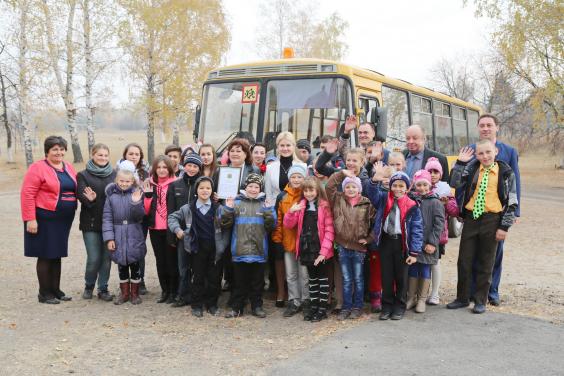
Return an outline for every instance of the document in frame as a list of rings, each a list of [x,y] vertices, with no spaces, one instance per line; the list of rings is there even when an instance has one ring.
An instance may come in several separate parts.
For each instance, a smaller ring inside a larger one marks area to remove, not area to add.
[[[219,168],[219,175],[217,191],[218,196],[220,199],[235,198],[239,194],[239,190],[242,171],[242,168],[238,167],[229,167],[223,166]]]

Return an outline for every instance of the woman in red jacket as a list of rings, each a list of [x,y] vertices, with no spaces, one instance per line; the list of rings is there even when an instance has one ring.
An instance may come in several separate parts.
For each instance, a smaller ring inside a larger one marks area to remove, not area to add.
[[[77,206],[76,193],[76,173],[72,165],[64,161],[64,157],[67,150],[67,143],[64,138],[57,136],[48,136],[44,142],[45,159],[32,163],[25,175],[21,190],[21,210],[25,228],[24,235],[24,254],[28,257],[37,257],[37,273],[39,284],[39,303],[58,304],[62,301],[72,300],[60,288],[61,266],[61,257],[67,257],[68,251],[68,239]]]

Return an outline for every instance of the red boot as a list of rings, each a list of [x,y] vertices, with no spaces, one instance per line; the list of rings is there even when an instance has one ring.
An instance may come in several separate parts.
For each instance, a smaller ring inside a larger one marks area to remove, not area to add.
[[[140,282],[138,281],[136,282],[132,282],[131,285],[131,303],[135,305],[140,304],[142,301],[139,295]]]
[[[118,298],[113,304],[120,305],[128,301],[130,297],[130,283],[131,282],[128,281],[124,282],[120,282],[120,294]]]

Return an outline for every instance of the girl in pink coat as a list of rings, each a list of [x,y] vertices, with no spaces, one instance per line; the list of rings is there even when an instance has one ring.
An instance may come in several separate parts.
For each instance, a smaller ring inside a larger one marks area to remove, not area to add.
[[[333,247],[334,233],[332,213],[327,200],[325,192],[317,178],[311,176],[306,178],[302,186],[304,198],[298,203],[293,205],[284,217],[283,226],[290,228],[297,226],[296,251],[296,257],[302,265],[307,266],[309,277],[309,289],[311,304],[311,310],[303,316],[305,321],[317,322],[327,318],[326,312],[329,293],[329,284],[328,277],[329,267],[325,261],[333,257]]]
[[[439,259],[445,252],[445,247],[448,241],[448,229],[449,217],[455,217],[459,216],[459,210],[454,196],[452,195],[451,188],[446,182],[441,181],[442,175],[443,175],[442,166],[437,158],[431,156],[426,163],[425,168],[431,175],[432,188],[432,192],[438,195],[440,200],[444,203],[446,217],[444,227],[439,240]],[[439,305],[439,289],[441,278],[440,258],[438,263],[431,266],[432,283],[431,292],[427,300],[427,304],[432,305]]]

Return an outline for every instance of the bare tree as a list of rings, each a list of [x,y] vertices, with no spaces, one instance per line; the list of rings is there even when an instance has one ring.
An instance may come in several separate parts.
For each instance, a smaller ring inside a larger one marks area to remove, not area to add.
[[[475,79],[472,75],[469,65],[470,60],[466,59],[457,59],[457,61],[463,61],[466,63],[458,64],[445,58],[444,58],[437,62],[431,71],[433,78],[433,82],[438,85],[439,89],[447,94],[466,101],[474,99],[475,93]]]

